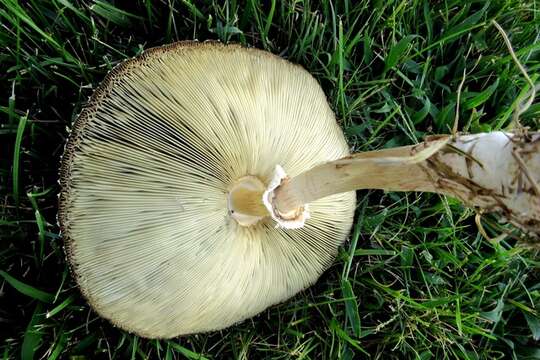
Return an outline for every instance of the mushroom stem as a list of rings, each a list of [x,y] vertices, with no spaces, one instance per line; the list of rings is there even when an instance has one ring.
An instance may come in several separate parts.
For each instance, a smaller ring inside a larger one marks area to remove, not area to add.
[[[456,197],[467,205],[485,211],[502,213],[505,219],[529,232],[540,233],[540,189],[538,185],[540,181],[540,133],[514,134],[498,132],[470,135],[430,137],[420,144],[416,145],[355,154],[338,160],[319,165],[293,178],[284,178],[276,189],[267,195],[273,211],[272,216],[285,227],[289,218],[283,216],[283,224],[279,220],[282,214],[288,214],[310,202],[335,194],[360,189],[379,189],[391,191],[420,191],[437,193]]]
[[[295,209],[305,204],[333,194],[362,189],[379,189],[391,191],[435,191],[432,182],[427,173],[421,170],[421,166],[416,162],[410,161],[410,156],[415,146],[407,146],[396,148],[359,153],[330,162],[319,165],[291,179],[285,179],[279,187],[275,189],[274,205],[280,212],[285,213]]]

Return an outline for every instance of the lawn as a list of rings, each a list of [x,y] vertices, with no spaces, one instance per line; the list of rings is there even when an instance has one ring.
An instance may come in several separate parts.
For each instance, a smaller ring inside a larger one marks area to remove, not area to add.
[[[428,194],[360,191],[353,231],[334,264],[313,287],[259,315],[223,331],[164,340],[149,340],[121,331],[96,315],[81,297],[65,259],[62,238],[56,222],[59,163],[70,126],[98,84],[115,65],[152,47],[185,39],[212,39],[264,49],[303,66],[320,82],[354,152],[418,143],[426,135],[450,133],[457,116],[459,131],[471,133],[509,128],[512,124],[512,111],[530,88],[491,20],[496,20],[506,32],[518,58],[536,84],[540,73],[540,4],[534,0],[478,1],[391,1],[244,1],[138,0],[134,1],[0,0],[0,336],[1,356],[5,359],[73,358],[156,359],[262,359],[366,359],[540,359],[540,265],[536,250],[516,246],[516,232],[492,215],[482,216],[483,236],[475,221],[475,212],[460,205],[456,200]],[[522,124],[537,130],[540,105],[534,104],[521,117]]]

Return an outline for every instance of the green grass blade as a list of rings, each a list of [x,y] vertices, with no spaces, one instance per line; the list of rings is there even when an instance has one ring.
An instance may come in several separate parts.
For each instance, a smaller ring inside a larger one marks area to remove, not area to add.
[[[0,270],[0,276],[4,278],[4,280],[8,283],[14,288],[21,293],[25,295],[40,301],[47,303],[52,303],[54,299],[53,295],[44,291],[37,289],[34,287],[26,284],[16,279],[4,271]]]
[[[411,43],[417,36],[415,35],[408,35],[395,44],[390,50],[385,60],[385,64],[384,71],[385,73],[396,66],[404,56],[404,54]]]
[[[375,249],[356,249],[354,253],[355,256],[395,256],[399,253],[393,250]]]
[[[331,319],[330,324],[330,329],[334,331],[339,338],[340,338],[353,347],[361,352],[365,355],[369,356],[369,353],[360,346],[359,341],[355,340],[348,335],[339,325],[335,319]]]
[[[341,283],[341,288],[343,296],[346,300],[345,299],[346,314],[350,324],[356,337],[359,337],[361,333],[361,329],[360,318],[358,308],[358,303],[352,287],[350,283],[347,279],[343,279]]]
[[[54,346],[53,350],[48,358],[48,360],[55,360],[59,358],[62,355],[67,344],[68,336],[69,335],[62,331],[55,346]]]
[[[40,302],[36,306],[30,321],[25,331],[21,348],[21,360],[33,360],[35,357],[35,353],[39,346],[41,342],[43,334],[37,327],[41,322],[43,317],[42,310],[42,306]]]
[[[34,211],[34,214],[38,228],[39,249],[38,254],[38,259],[40,263],[43,261],[45,245],[46,224],[47,224],[39,209],[36,199],[40,197],[44,196],[51,192],[54,189],[51,187],[41,192],[30,192],[26,194],[28,198]]]
[[[131,25],[131,20],[135,20],[139,22],[145,21],[143,17],[132,14],[124,10],[120,9],[109,3],[104,1],[99,0],[95,0],[93,5],[90,8],[91,11],[117,25],[125,27]]]
[[[75,295],[71,295],[54,308],[46,313],[46,317],[47,319],[52,317],[59,313],[65,308],[71,304],[75,299]]]
[[[464,103],[464,109],[469,110],[477,107],[481,105],[487,101],[489,99],[490,99],[496,90],[499,84],[499,79],[497,78],[494,83],[487,88],[479,94],[473,97],[472,99],[468,100]]]
[[[187,349],[179,344],[176,343],[172,341],[167,341],[167,344],[171,346],[170,347],[186,357],[187,358],[191,360],[208,360],[207,358],[197,353]]]
[[[27,114],[20,117],[15,140],[13,160],[12,174],[13,188],[13,195],[17,208],[19,205],[19,194],[20,172],[20,164],[21,146],[24,132],[26,127],[27,119]]]
[[[539,341],[540,339],[540,317],[531,315],[530,313],[524,312],[522,313],[525,317],[528,326],[531,332],[533,340],[535,341]]]

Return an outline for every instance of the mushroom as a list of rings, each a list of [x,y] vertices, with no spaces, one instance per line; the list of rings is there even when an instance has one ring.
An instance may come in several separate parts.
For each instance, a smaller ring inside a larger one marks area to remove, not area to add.
[[[70,265],[83,295],[96,312],[121,328],[148,338],[163,338],[222,329],[257,314],[273,304],[280,303],[314,283],[332,261],[351,228],[356,201],[354,188],[439,192],[452,195],[482,209],[501,211],[506,218],[529,231],[538,231],[539,135],[498,133],[429,139],[419,145],[353,155],[318,83],[305,69],[264,51],[212,42],[182,42],[153,49],[112,69],[74,123],[64,154],[60,172],[59,221]],[[498,167],[497,159],[485,152],[477,153],[485,142],[499,146],[503,159],[515,166],[504,170],[517,178],[486,177],[484,183],[476,181]],[[520,199],[504,202],[512,193]]]

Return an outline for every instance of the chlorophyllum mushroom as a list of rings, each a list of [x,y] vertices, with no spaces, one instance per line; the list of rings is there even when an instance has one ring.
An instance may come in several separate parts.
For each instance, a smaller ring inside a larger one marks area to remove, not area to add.
[[[368,188],[398,191],[428,191],[454,196],[479,209],[500,212],[509,221],[529,232],[538,233],[540,225],[538,180],[540,176],[539,135],[502,133],[434,137],[414,146],[350,155],[346,141],[317,81],[301,67],[263,51],[216,43],[183,42],[152,49],[114,68],[94,94],[73,125],[62,162],[60,176],[59,221],[71,267],[81,291],[95,311],[119,327],[146,337],[163,338],[222,329],[255,315],[274,304],[280,303],[314,283],[331,262],[350,231],[356,202],[355,189]]]

